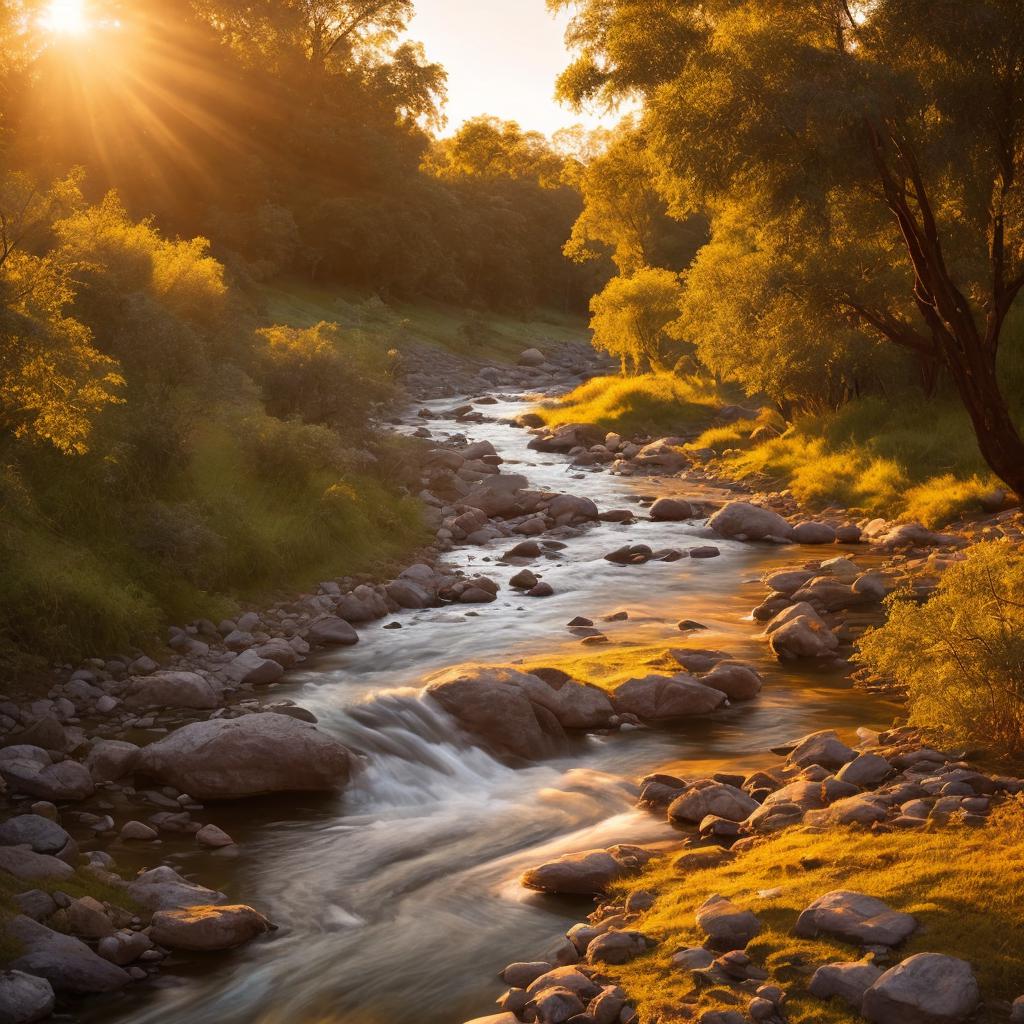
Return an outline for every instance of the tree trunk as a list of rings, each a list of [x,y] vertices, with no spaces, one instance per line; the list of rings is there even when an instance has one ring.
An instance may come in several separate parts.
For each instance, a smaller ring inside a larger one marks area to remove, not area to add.
[[[999,386],[994,360],[969,348],[965,351],[948,354],[947,363],[955,385],[971,420],[981,453],[989,467],[1020,497],[1024,497],[1024,440],[1011,415],[1008,406]]]

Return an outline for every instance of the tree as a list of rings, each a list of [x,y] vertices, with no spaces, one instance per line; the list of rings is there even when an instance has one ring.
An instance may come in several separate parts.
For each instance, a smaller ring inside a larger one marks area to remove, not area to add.
[[[576,8],[568,38],[578,56],[560,80],[561,92],[576,102],[638,96],[645,100],[646,128],[655,155],[664,168],[662,186],[676,214],[709,209],[715,219],[739,206],[752,214],[772,253],[795,244],[822,256],[837,253],[833,308],[870,333],[922,360],[942,362],[971,419],[982,455],[996,473],[1024,494],[1024,442],[1000,387],[997,362],[1005,322],[1024,285],[1024,22],[1018,0],[814,0],[550,0],[551,6]],[[894,276],[903,276],[899,295],[888,287]]]
[[[575,168],[571,178],[582,194],[584,208],[564,249],[566,255],[579,262],[596,259],[602,253],[594,246],[609,250],[620,273],[628,275],[645,266],[686,265],[706,238],[703,217],[688,218],[684,224],[669,219],[664,200],[655,188],[656,171],[640,127],[628,117],[615,130],[595,133],[596,154],[568,167]]]
[[[630,365],[636,373],[648,368],[658,372],[665,372],[674,350],[682,352],[669,327],[678,317],[682,289],[678,275],[668,270],[645,267],[628,276],[615,277],[591,301],[592,319],[590,325],[593,332],[595,346],[620,359],[624,374]]]
[[[58,214],[81,202],[74,176],[42,190],[26,175],[10,174],[0,178],[0,426],[14,437],[44,441],[68,455],[87,452],[95,418],[104,407],[119,401],[123,382],[117,362],[97,350],[90,328],[67,312],[75,298],[71,263],[54,253],[34,254],[26,247],[46,236]]]

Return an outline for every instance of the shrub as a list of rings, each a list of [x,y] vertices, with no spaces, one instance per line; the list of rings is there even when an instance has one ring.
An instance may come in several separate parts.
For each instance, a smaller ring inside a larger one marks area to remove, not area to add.
[[[948,568],[933,596],[920,606],[906,595],[890,597],[888,623],[864,635],[859,642],[858,660],[870,670],[890,679],[906,691],[911,722],[944,740],[960,743],[981,743],[1002,754],[1024,753],[1024,552],[1006,542],[992,542],[974,546],[962,561]]]
[[[297,416],[308,423],[360,429],[365,426],[374,406],[391,396],[391,356],[388,349],[372,335],[362,331],[342,329],[338,324],[322,322],[308,328],[276,326],[257,332],[264,343],[257,353],[255,376],[262,389],[268,412],[279,417]]]

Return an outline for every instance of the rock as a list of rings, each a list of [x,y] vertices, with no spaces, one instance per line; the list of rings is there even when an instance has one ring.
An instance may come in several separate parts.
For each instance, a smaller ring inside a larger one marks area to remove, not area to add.
[[[774,654],[781,660],[791,660],[807,658],[818,658],[830,655],[838,648],[838,640],[818,616],[798,615],[773,629],[769,629],[769,643]]]
[[[48,980],[15,970],[0,972],[0,1020],[5,1024],[31,1024],[47,1017],[52,1013],[55,1005],[55,998],[53,990]]]
[[[1020,996],[1015,999],[1011,1007],[1010,1020],[1010,1024],[1024,1024],[1024,996]]]
[[[669,805],[667,813],[670,820],[697,824],[709,815],[737,822],[743,821],[759,807],[758,803],[750,796],[734,786],[705,779],[697,782],[681,794]]]
[[[2,752],[4,756],[0,761],[0,775],[11,791],[51,801],[74,800],[83,800],[92,796],[95,788],[91,775],[85,766],[75,761],[69,760],[52,763],[46,751],[32,746],[12,746]]]
[[[464,1023],[467,1024],[520,1024],[519,1020],[513,1012],[504,1012],[477,1018]]]
[[[663,497],[656,500],[650,509],[650,516],[652,520],[661,521],[681,521],[694,517],[694,511],[691,505],[685,500]]]
[[[761,932],[761,924],[757,917],[749,910],[742,909],[721,895],[712,895],[697,911],[696,920],[698,927],[708,936],[707,945],[716,950],[723,952],[745,948],[748,943]]]
[[[28,845],[0,847],[0,871],[6,872],[16,878],[28,881],[34,880],[65,879],[74,875],[74,868],[63,860],[49,855],[35,853]]]
[[[153,948],[153,943],[145,933],[128,930],[122,930],[101,939],[97,946],[97,952],[104,959],[119,966],[124,966],[137,960],[145,953]]]
[[[529,590],[536,586],[538,582],[537,576],[531,571],[527,569],[523,569],[510,578],[509,584],[513,589]]]
[[[224,894],[188,881],[168,866],[159,866],[142,873],[126,887],[130,898],[150,910],[176,909],[195,906],[201,906],[225,900]]]
[[[310,643],[321,646],[349,646],[357,643],[359,638],[357,632],[345,619],[335,616],[328,616],[313,623],[308,632],[307,637]]]
[[[592,521],[598,519],[598,508],[591,499],[581,496],[569,494],[561,494],[555,496],[548,505],[547,512],[557,522],[569,523],[583,521]]]
[[[688,554],[691,559],[707,559],[717,557],[721,554],[719,547],[709,545],[692,547],[688,550]]]
[[[577,994],[565,988],[552,988],[543,990],[534,1000],[533,1005],[538,1024],[563,1024],[571,1018],[575,1017],[583,1012],[584,1004]]]
[[[56,903],[50,894],[38,889],[34,889],[15,895],[14,900],[20,912],[34,920],[41,921],[53,914],[58,909]]]
[[[94,742],[83,762],[96,783],[116,781],[132,771],[139,748],[136,744],[118,740],[100,740]]]
[[[612,883],[636,873],[648,859],[648,854],[642,848],[627,846],[617,846],[606,849],[594,849],[563,855],[551,861],[527,870],[520,878],[522,886],[534,890],[559,894],[591,895],[605,892]]]
[[[37,814],[25,814],[12,817],[0,824],[0,845],[7,846],[28,845],[35,853],[52,855],[61,859],[73,866],[77,863],[78,848],[71,836],[55,821]]]
[[[212,848],[219,848],[233,845],[234,841],[231,836],[213,824],[207,824],[200,829],[196,834],[196,840],[200,845]]]
[[[465,505],[480,510],[486,517],[497,516],[511,516],[519,510],[523,491],[530,485],[526,477],[518,474],[494,474],[476,482],[462,500]]]
[[[792,570],[784,569],[768,574],[763,581],[775,592],[788,596],[799,590],[814,578],[814,572],[806,570]]]
[[[970,965],[961,959],[934,953],[918,953],[885,972],[864,994],[862,1015],[874,1024],[955,1024],[968,1018],[974,1013],[980,1000],[979,988]]]
[[[529,348],[520,353],[518,360],[518,364],[522,366],[533,367],[542,365],[547,360],[542,352],[536,348]]]
[[[849,782],[862,788],[873,788],[882,782],[893,770],[891,764],[882,756],[870,752],[861,754],[844,764],[837,774],[837,778],[843,781]]]
[[[803,736],[787,757],[789,762],[803,768],[816,764],[829,769],[836,770],[857,759],[858,753],[842,742],[835,730],[824,730]]]
[[[709,519],[708,526],[721,536],[750,540],[778,539],[789,540],[793,529],[783,517],[768,509],[742,501],[734,501],[728,503]]]
[[[918,924],[911,915],[895,911],[879,899],[853,891],[835,890],[820,897],[801,913],[795,927],[795,934],[809,938],[825,935],[864,945],[896,946],[914,932]]]
[[[273,659],[261,657],[255,650],[248,650],[240,654],[225,667],[225,674],[235,683],[245,685],[266,685],[276,681],[283,676],[285,669],[279,661]]]
[[[553,681],[511,669],[474,667],[469,669],[454,669],[433,678],[424,692],[436,701],[468,730],[497,751],[533,760],[550,756],[563,748],[566,729],[593,728],[606,726],[613,712],[611,703],[603,691],[568,680]]]
[[[129,680],[129,689],[126,703],[135,707],[151,706],[200,709],[212,709],[220,706],[223,700],[223,692],[220,685],[195,672],[183,671],[163,671],[148,676],[138,677]]]
[[[272,926],[266,918],[250,907],[244,905],[210,906],[199,905],[181,909],[161,910],[153,915],[149,935],[156,944],[172,949],[198,951],[212,951],[229,949],[241,945],[270,930]]]
[[[838,997],[859,1012],[862,1004],[864,994],[882,974],[882,970],[870,963],[869,962],[834,963],[821,966],[814,974],[809,985],[809,993],[821,999],[828,999]]]
[[[574,966],[564,966],[555,969],[539,977],[527,987],[527,992],[531,995],[536,995],[548,988],[562,988],[574,992],[582,999],[589,999],[599,994],[601,988],[589,977]]]
[[[56,992],[83,994],[113,991],[124,986],[130,979],[128,974],[119,967],[98,956],[81,940],[52,930],[22,915],[18,915],[4,924],[4,932],[8,940],[20,946],[22,953],[11,962],[11,968],[46,979]]]
[[[830,544],[836,542],[836,530],[828,524],[811,522],[802,522],[792,527],[792,538],[796,543],[812,545]]]
[[[609,930],[595,937],[587,946],[587,960],[591,963],[625,964],[648,951],[650,941],[641,932],[624,930]]]
[[[136,820],[132,820],[125,823],[120,832],[121,839],[127,841],[152,841],[159,838],[157,831],[144,823]]]
[[[715,959],[715,954],[703,947],[694,947],[677,951],[672,957],[672,965],[690,971],[702,970],[711,966]]]
[[[500,977],[508,985],[515,988],[525,989],[536,979],[552,970],[552,964],[544,961],[538,962],[519,962],[508,965],[501,973]]]
[[[618,1024],[621,1018],[621,1013],[627,1002],[627,995],[620,987],[613,985],[608,985],[593,999],[587,1008],[587,1014],[592,1020],[594,1024]]]
[[[751,667],[736,663],[720,663],[712,670],[699,678],[698,682],[723,693],[731,700],[751,700],[760,692],[763,685],[762,677]]]
[[[689,455],[682,448],[688,441],[681,437],[666,437],[654,441],[644,446],[637,451],[634,458],[635,463],[642,467],[659,469],[665,472],[674,473],[686,468],[690,461]]]
[[[680,675],[671,677],[653,674],[645,677],[632,679],[618,686],[613,693],[613,701],[617,712],[635,714],[640,719],[648,721],[660,721],[706,714],[721,706],[727,699],[725,694],[686,675]]]
[[[115,929],[102,904],[96,899],[87,896],[72,901],[66,910],[69,929],[74,934],[86,939],[100,939],[113,934]]]
[[[138,770],[199,799],[232,799],[269,793],[330,790],[345,784],[349,777],[350,755],[346,748],[311,724],[289,716],[273,713],[261,713],[234,719],[213,719],[184,726],[163,739],[142,749],[137,760]]]

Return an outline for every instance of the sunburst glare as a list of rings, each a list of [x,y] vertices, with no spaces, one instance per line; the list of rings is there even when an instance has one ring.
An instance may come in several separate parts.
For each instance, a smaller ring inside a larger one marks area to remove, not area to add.
[[[90,29],[90,22],[87,14],[85,0],[51,0],[44,11],[40,19],[40,24],[45,30],[55,34],[66,35],[82,35]]]

